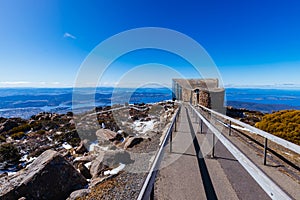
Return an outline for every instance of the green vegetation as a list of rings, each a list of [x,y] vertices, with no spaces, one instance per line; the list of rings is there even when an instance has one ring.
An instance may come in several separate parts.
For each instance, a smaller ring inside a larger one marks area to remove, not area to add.
[[[298,110],[284,110],[286,111],[281,111],[270,114],[266,114],[262,119],[261,121],[255,124],[256,127],[265,131],[273,134],[287,140],[299,145],[300,145],[300,111]]]
[[[18,133],[13,133],[11,136],[11,138],[15,140],[19,140],[23,138],[25,135],[25,133],[23,132],[16,132]]]
[[[6,140],[5,136],[1,135],[0,136],[0,142],[5,142]]]
[[[0,145],[0,162],[8,161],[9,162],[17,162],[21,157],[18,151],[18,150],[13,144],[9,143],[5,143]]]
[[[79,145],[81,140],[76,130],[75,130],[68,132],[64,132],[59,135],[55,135],[54,140],[62,143],[65,142],[69,143],[70,145],[74,147],[74,146],[78,146]]]
[[[43,129],[43,130],[46,129],[58,129],[60,126],[60,124],[65,124],[65,122],[61,122],[61,123],[57,121],[53,122],[55,121],[47,120],[38,120],[40,121],[36,121],[29,126],[31,127],[33,131],[37,131]]]
[[[22,124],[24,125],[21,125],[10,130],[9,133],[10,135],[15,133],[22,132],[26,132],[30,130],[31,130],[31,126],[27,124]]]

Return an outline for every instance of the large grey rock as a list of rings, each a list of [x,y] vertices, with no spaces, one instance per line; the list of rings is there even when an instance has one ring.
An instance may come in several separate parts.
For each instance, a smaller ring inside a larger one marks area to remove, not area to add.
[[[102,172],[109,166],[106,166],[102,163],[100,159],[97,159],[93,161],[90,168],[90,173],[93,179],[97,178],[97,177],[101,176]]]
[[[96,131],[96,135],[99,140],[107,140],[111,141],[111,142],[116,140],[120,140],[122,139],[122,135],[108,129],[98,129],[100,130]]]
[[[77,168],[78,168],[79,163],[83,163],[84,164],[92,161],[96,159],[97,156],[93,154],[91,154],[81,157],[80,158],[73,161],[73,165]]]
[[[92,178],[89,170],[83,163],[79,163],[78,168],[78,169],[83,176],[87,179],[88,179]]]
[[[89,194],[90,192],[90,190],[88,189],[80,189],[82,190],[77,190],[71,193],[69,197],[68,196],[67,200],[75,200],[79,198],[83,197]]]
[[[118,165],[120,164],[118,163],[128,164],[133,162],[133,160],[131,160],[130,155],[127,151],[121,150],[107,150],[109,151],[105,151],[99,152],[99,153],[96,159],[93,161],[92,162],[90,170],[90,172],[93,178],[99,177],[103,171],[107,168],[113,168]]]
[[[127,138],[125,142],[124,149],[132,148],[134,146],[142,142],[143,140],[143,138],[139,137],[131,137]]]
[[[42,154],[26,169],[10,177],[6,177],[0,179],[1,184],[0,185],[0,199],[6,200],[13,199],[17,199],[23,197],[27,199],[66,199],[72,191],[80,189],[87,185],[86,179],[66,160],[60,154],[55,151],[51,150],[47,150]]]
[[[87,149],[86,146],[87,145],[85,141],[81,141],[79,145],[75,150],[76,153],[79,154],[84,154],[84,153],[89,151]]]

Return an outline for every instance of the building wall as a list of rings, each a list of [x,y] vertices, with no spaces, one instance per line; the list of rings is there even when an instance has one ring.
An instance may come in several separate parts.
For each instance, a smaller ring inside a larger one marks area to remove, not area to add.
[[[182,92],[183,90],[182,95],[182,99],[181,100],[185,102],[191,102],[191,90],[185,89],[183,87]]]
[[[195,102],[197,103],[193,105],[195,105],[199,104],[205,107],[210,108],[211,108],[211,99],[210,92],[205,90],[200,90],[199,95],[199,102]]]
[[[216,91],[210,91],[211,107],[214,110],[221,113],[225,113],[226,111],[224,104],[225,89],[224,91],[224,89],[220,89]]]
[[[219,83],[218,79],[190,79],[189,82],[193,89],[194,88],[217,88],[219,87]]]
[[[193,105],[197,105],[199,104],[208,108],[224,113],[225,108],[224,105],[224,99],[225,91],[223,88],[219,88],[218,85],[218,79],[173,79],[172,85],[173,89],[173,94],[176,99],[180,101],[189,102],[193,104]],[[198,94],[199,98],[197,98],[196,88],[197,89],[199,90]]]

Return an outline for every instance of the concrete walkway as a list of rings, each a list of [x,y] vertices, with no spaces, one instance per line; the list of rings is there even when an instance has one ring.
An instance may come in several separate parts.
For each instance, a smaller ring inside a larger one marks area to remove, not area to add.
[[[217,142],[216,147],[216,158],[212,159],[210,157],[212,146],[212,134],[203,126],[203,134],[199,134],[200,126],[195,121],[188,111],[188,106],[183,106],[181,110],[177,131],[173,135],[172,151],[170,154],[168,146],[166,149],[165,155],[161,165],[155,185],[155,199],[164,200],[180,200],[189,199],[193,200],[200,199],[270,199],[259,186],[226,149],[221,143]]]

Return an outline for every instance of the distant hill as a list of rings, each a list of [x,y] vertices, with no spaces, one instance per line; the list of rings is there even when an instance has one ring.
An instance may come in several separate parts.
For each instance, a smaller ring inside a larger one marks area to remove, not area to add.
[[[265,113],[271,113],[276,111],[285,110],[300,110],[300,106],[293,106],[282,104],[265,104],[249,102],[235,101],[227,101],[227,106],[231,106],[235,108],[243,108],[248,110],[252,110],[259,111]]]
[[[140,88],[136,89],[132,88],[112,88],[100,87],[96,89],[90,88],[81,88],[76,90],[76,98],[72,99],[74,93],[72,88],[30,88],[0,89],[0,117],[10,118],[13,117],[29,118],[33,115],[43,112],[53,112],[61,114],[66,113],[69,111],[80,112],[91,109],[91,107],[98,106],[110,106],[111,104],[138,103],[153,103],[172,99],[172,94],[169,88]],[[72,110],[72,104],[74,103],[74,109]]]

